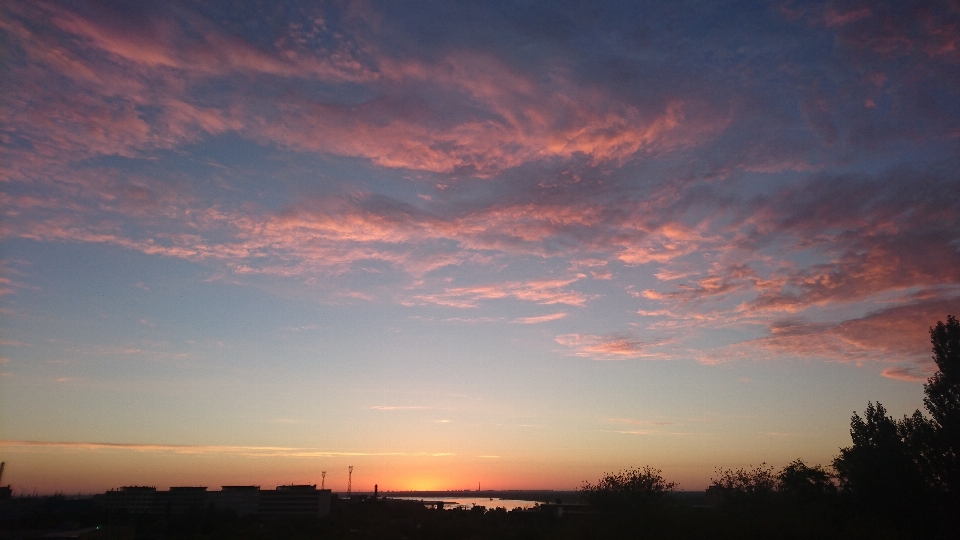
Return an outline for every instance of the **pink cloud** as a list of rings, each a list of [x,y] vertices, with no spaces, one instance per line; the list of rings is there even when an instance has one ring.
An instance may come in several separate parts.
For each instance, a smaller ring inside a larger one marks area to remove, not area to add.
[[[329,451],[317,448],[258,446],[192,445],[90,442],[55,441],[0,440],[0,447],[14,448],[24,448],[29,447],[87,451],[111,451],[124,450],[138,452],[214,455],[234,455],[256,457],[290,457],[309,458],[343,456],[428,456],[438,457],[455,455],[448,452],[357,452]]]
[[[772,325],[770,336],[715,349],[702,354],[701,360],[708,363],[747,359],[779,358],[784,355],[823,359],[842,362],[899,362],[910,359],[921,367],[914,369],[926,369],[930,367],[929,353],[930,349],[929,328],[956,309],[956,299],[935,299],[885,308],[858,318],[850,319],[837,323],[780,323]],[[889,368],[896,371],[902,368]]]
[[[567,158],[580,154],[588,156],[597,161],[622,161],[636,153],[664,146],[670,147],[688,144],[686,131],[717,131],[717,126],[687,126],[681,123],[683,105],[675,102],[644,127],[640,111],[605,112],[581,108],[562,99],[556,107],[579,121],[566,130],[557,124],[561,117],[546,107],[541,111],[513,110],[506,119],[499,121],[466,119],[455,126],[428,125],[421,119],[391,118],[395,113],[374,101],[347,112],[335,107],[314,105],[307,111],[295,107],[275,118],[263,118],[251,128],[251,134],[261,140],[278,142],[298,150],[317,151],[368,158],[381,167],[414,169],[438,172],[453,172],[460,169],[474,170],[484,175],[526,163],[554,158]],[[484,103],[496,112],[501,104]]]
[[[646,343],[627,337],[614,334],[601,335],[589,334],[566,334],[555,337],[555,341],[559,344],[567,347],[572,355],[599,360],[624,360],[629,359],[662,357],[661,353],[650,351],[652,347],[663,344],[662,342]]]
[[[566,289],[567,286],[585,277],[582,273],[570,278],[537,280],[523,282],[515,281],[494,284],[447,288],[442,293],[414,296],[414,302],[465,308],[476,307],[481,300],[512,298],[546,305],[555,304],[566,304],[576,306],[583,306],[592,296]]]
[[[828,9],[824,17],[824,21],[827,27],[834,27],[843,26],[850,23],[855,22],[868,17],[871,15],[871,11],[869,7],[864,7],[864,8],[853,10],[843,13],[839,13],[833,8]]]
[[[634,195],[604,169],[639,157],[678,156],[676,152],[707,144],[734,120],[688,95],[659,95],[644,106],[618,97],[611,90],[559,70],[548,78],[525,72],[491,54],[452,50],[430,60],[395,57],[342,33],[328,49],[308,54],[291,45],[294,35],[281,35],[274,46],[255,46],[234,38],[195,15],[147,16],[139,20],[81,16],[61,5],[12,5],[0,24],[26,60],[11,67],[13,85],[2,102],[6,133],[26,142],[5,153],[3,178],[19,187],[2,196],[2,236],[37,240],[99,243],[210,264],[222,275],[264,275],[314,279],[381,263],[418,278],[450,266],[567,258],[577,279],[514,281],[404,290],[393,296],[399,302],[474,307],[484,301],[509,298],[544,304],[582,306],[593,297],[570,285],[588,272],[598,281],[613,277],[607,265],[646,266],[665,284],[637,293],[638,313],[661,318],[658,328],[765,323],[791,313],[800,318],[832,306],[873,305],[921,289],[936,290],[939,298],[952,298],[960,277],[960,255],[955,248],[959,214],[952,199],[953,177],[938,171],[893,170],[874,178],[813,176],[770,194],[736,201],[708,182],[692,193],[679,179]],[[509,196],[466,209],[425,194],[426,210],[370,195],[301,200],[279,211],[206,199],[180,183],[96,167],[96,157],[111,155],[139,158],[229,132],[288,149],[362,157],[379,166],[449,173],[418,186],[455,186],[475,173],[495,187],[505,169],[562,160],[583,164],[595,177],[568,169],[569,177],[529,180],[537,189],[510,186]],[[816,15],[848,44],[877,53],[928,56],[917,70],[954,59],[957,29],[943,23],[942,9],[915,15],[913,34],[881,7],[858,7]],[[811,338],[773,325],[770,337],[752,346],[826,357],[889,355],[916,349],[914,319],[888,316],[839,322],[825,335]],[[303,79],[342,90],[344,81],[362,84],[364,98],[348,106],[292,93],[279,103],[257,98],[258,79]],[[723,178],[732,171],[812,171],[806,155],[766,146],[755,154],[731,158],[704,178]],[[839,107],[826,96],[812,94],[802,102],[812,127],[829,128]],[[599,355],[630,355],[634,344],[627,338],[581,345]],[[198,99],[200,86],[242,81],[242,89],[212,101]],[[862,77],[874,89],[906,84],[892,76],[868,69]]]
[[[883,377],[910,382],[926,382],[932,374],[932,372],[922,371],[914,367],[891,367],[883,370],[881,374]]]
[[[697,103],[675,97],[652,109],[641,109],[610,98],[605,90],[555,75],[550,84],[515,71],[494,57],[457,51],[433,62],[395,59],[377,52],[371,44],[360,45],[339,33],[336,48],[319,53],[301,48],[258,48],[219,31],[213,23],[193,14],[163,17],[149,14],[133,21],[111,12],[87,18],[60,6],[44,5],[39,9],[19,9],[7,26],[38,67],[18,75],[20,83],[12,98],[22,102],[8,123],[28,131],[38,115],[58,129],[33,129],[37,138],[48,138],[50,147],[70,147],[86,153],[130,155],[143,148],[167,148],[209,134],[237,131],[255,139],[296,149],[368,158],[379,166],[445,172],[468,168],[485,174],[530,162],[583,155],[596,162],[622,162],[635,154],[687,146],[722,129],[726,120]],[[218,108],[199,106],[189,87],[210,78],[262,75],[284,78],[312,78],[327,84],[364,83],[374,97],[350,108],[289,95],[282,106],[261,106],[260,101],[239,96]],[[56,92],[40,81],[67,77],[76,90],[68,93]],[[57,35],[47,24],[32,32],[19,19],[49,22],[74,38],[72,42]],[[158,109],[157,118],[147,123],[137,109],[138,104]],[[479,114],[451,118],[447,109],[478,110]],[[409,114],[404,102],[422,102],[423,114]]]
[[[106,12],[93,19],[82,17],[66,9],[40,4],[52,14],[51,21],[59,28],[85,40],[91,46],[128,61],[154,68],[169,68],[219,75],[232,71],[245,73],[256,72],[272,75],[291,77],[311,76],[357,82],[374,78],[373,74],[350,56],[349,51],[343,48],[321,58],[290,49],[265,51],[256,48],[236,37],[224,35],[212,23],[194,14],[185,15],[179,19],[150,16],[138,21],[122,20],[122,15]]]
[[[915,382],[921,382],[926,383],[932,373],[928,373],[920,370],[914,367],[892,367],[884,370],[879,374],[887,378],[900,381]]]
[[[520,318],[515,319],[511,322],[521,324],[536,324],[553,321],[565,318],[569,314],[565,312],[556,313],[545,315]]]
[[[656,226],[652,228],[648,225],[639,227],[645,234],[623,243],[623,250],[618,253],[617,258],[628,264],[644,264],[652,262],[664,263],[696,251],[701,243],[706,243],[707,239],[696,231],[681,223],[673,222],[668,222]]]
[[[960,28],[955,22],[956,6],[948,2],[926,6],[922,9],[905,9],[894,4],[889,5],[861,0],[852,4],[848,10],[842,13],[833,8],[826,9],[822,22],[826,27],[835,29],[842,43],[851,47],[884,55],[906,55],[917,52],[932,59],[942,55],[956,59],[959,52],[956,46]]]

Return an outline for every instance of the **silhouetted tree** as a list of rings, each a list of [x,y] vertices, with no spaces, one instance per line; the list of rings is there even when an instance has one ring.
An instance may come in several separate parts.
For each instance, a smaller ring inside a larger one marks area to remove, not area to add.
[[[897,423],[899,433],[904,442],[908,453],[914,461],[925,485],[931,493],[943,491],[940,478],[943,459],[936,447],[936,424],[931,420],[925,417],[918,409],[910,416],[905,415],[903,419]]]
[[[924,386],[925,395],[924,404],[933,421],[933,438],[930,458],[939,487],[948,493],[952,499],[960,499],[960,322],[950,314],[945,323],[939,321],[930,331],[934,359],[938,370]]]
[[[712,479],[712,484],[708,490],[708,496],[720,506],[729,508],[758,509],[767,504],[771,499],[777,487],[777,479],[773,468],[764,463],[752,470],[739,469],[735,470],[729,469],[721,471],[717,479]]]
[[[647,466],[641,469],[629,469],[613,474],[606,474],[596,484],[584,483],[581,490],[586,501],[604,510],[623,511],[631,510],[646,509],[661,502],[664,496],[676,488],[676,483],[668,482],[661,476],[661,470]]]
[[[850,431],[853,445],[840,450],[840,454],[833,463],[843,490],[854,498],[862,510],[896,520],[912,516],[918,519],[923,514],[928,503],[927,490],[918,465],[902,435],[902,426],[886,413],[885,409],[879,402],[875,405],[870,401],[862,418],[855,412],[852,418]]]
[[[819,465],[812,467],[808,466],[802,460],[798,459],[785,466],[777,475],[777,491],[793,501],[806,504],[822,500],[838,492],[834,481],[835,475]]]

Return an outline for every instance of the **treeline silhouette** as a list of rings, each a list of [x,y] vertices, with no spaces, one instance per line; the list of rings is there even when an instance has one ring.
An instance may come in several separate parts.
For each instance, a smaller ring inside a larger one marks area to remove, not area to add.
[[[863,415],[853,413],[850,430],[852,445],[841,449],[829,467],[808,465],[799,458],[778,471],[764,464],[754,469],[720,470],[707,491],[707,504],[716,510],[705,519],[677,506],[669,495],[675,486],[662,478],[659,470],[647,467],[604,476],[596,485],[584,484],[585,499],[609,518],[618,533],[636,532],[648,537],[753,538],[960,538],[960,322],[950,314],[945,322],[939,322],[929,330],[937,370],[924,386],[924,405],[929,417],[918,410],[898,420],[891,417],[881,403],[868,403]]]
[[[718,470],[705,496],[676,491],[677,485],[664,479],[660,470],[648,466],[605,475],[595,483],[585,483],[579,492],[585,504],[551,504],[532,511],[476,508],[458,511],[432,510],[417,502],[372,498],[334,499],[328,518],[295,517],[276,519],[242,515],[212,507],[191,509],[183,515],[140,515],[76,507],[67,510],[42,512],[17,520],[0,521],[0,539],[35,537],[28,532],[66,520],[76,526],[100,525],[83,538],[260,539],[348,538],[353,539],[598,539],[621,538],[662,539],[960,539],[960,324],[953,315],[929,329],[937,371],[924,386],[926,416],[919,410],[901,419],[892,418],[880,403],[868,403],[863,414],[853,413],[850,430],[852,442],[828,465],[809,465],[799,458],[779,470],[765,464],[755,468]]]

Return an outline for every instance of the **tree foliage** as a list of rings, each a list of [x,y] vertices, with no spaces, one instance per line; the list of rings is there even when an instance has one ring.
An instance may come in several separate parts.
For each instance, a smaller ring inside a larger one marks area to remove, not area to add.
[[[919,468],[903,436],[903,427],[888,414],[882,404],[869,402],[863,417],[856,413],[852,416],[850,432],[853,445],[840,450],[840,454],[833,462],[843,489],[856,497],[859,501],[881,513],[912,506],[923,491],[923,483]]]
[[[930,329],[933,357],[937,370],[924,386],[924,405],[931,418],[926,418],[919,410],[899,421],[889,417],[881,404],[869,403],[862,418],[855,412],[851,420],[851,446],[841,450],[834,463],[842,488],[857,501],[877,514],[901,515],[908,513],[917,516],[929,514],[939,501],[956,508],[960,500],[960,322],[951,315]]]
[[[708,495],[712,503],[722,506],[731,507],[756,507],[769,501],[777,486],[777,478],[772,467],[762,463],[759,467],[752,469],[734,469],[719,470],[718,478],[712,480],[712,484],[708,490]]]
[[[924,387],[925,395],[924,404],[932,419],[933,424],[929,461],[939,488],[949,493],[955,499],[960,493],[960,323],[954,316],[947,316],[947,323],[939,322],[930,331],[934,360],[938,369]]]
[[[595,484],[586,483],[580,488],[587,502],[603,509],[617,510],[646,508],[662,500],[665,495],[675,489],[677,484],[672,482],[668,482],[661,476],[661,470],[647,466],[640,469],[628,469],[612,474],[606,474]]]
[[[807,503],[815,501],[836,493],[837,488],[834,483],[835,475],[820,465],[810,467],[800,459],[796,459],[781,470],[777,475],[777,491],[800,502]]]
[[[742,468],[735,470],[729,469],[720,471],[719,478],[713,480],[713,485],[725,491],[742,493],[748,495],[761,495],[775,492],[777,485],[777,478],[772,467],[765,463],[753,470],[746,470]]]

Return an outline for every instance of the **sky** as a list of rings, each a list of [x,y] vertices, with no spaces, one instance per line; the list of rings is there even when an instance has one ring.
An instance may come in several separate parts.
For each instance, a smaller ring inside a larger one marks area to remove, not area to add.
[[[353,489],[573,489],[606,473],[650,464],[683,489],[704,489],[720,468],[829,462],[849,440],[850,415],[878,400],[896,417],[922,408],[923,382],[933,373],[928,328],[960,307],[960,2],[777,2],[304,2],[2,2],[0,72],[0,457],[15,493],[96,492],[127,485],[319,484],[345,491],[351,464]]]

